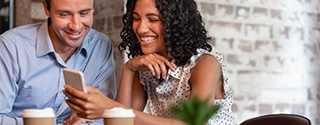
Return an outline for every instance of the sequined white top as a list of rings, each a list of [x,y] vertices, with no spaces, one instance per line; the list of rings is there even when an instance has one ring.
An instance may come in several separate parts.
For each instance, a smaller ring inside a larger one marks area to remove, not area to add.
[[[231,107],[233,102],[232,91],[228,84],[228,79],[226,75],[226,71],[225,66],[222,62],[223,58],[222,54],[215,52],[209,52],[202,49],[197,49],[198,54],[194,55],[190,58],[190,62],[183,66],[178,66],[174,72],[169,71],[169,72],[165,80],[160,80],[153,76],[150,72],[146,71],[140,71],[140,81],[143,86],[145,90],[148,94],[148,107],[145,108],[153,115],[170,118],[176,118],[170,111],[171,106],[179,106],[179,100],[187,101],[189,97],[191,92],[191,87],[188,82],[191,76],[191,69],[196,65],[195,61],[203,54],[209,54],[215,57],[219,62],[222,70],[225,98],[214,101],[214,105],[220,105],[219,111],[208,121],[207,125],[235,125],[237,124],[232,114]]]

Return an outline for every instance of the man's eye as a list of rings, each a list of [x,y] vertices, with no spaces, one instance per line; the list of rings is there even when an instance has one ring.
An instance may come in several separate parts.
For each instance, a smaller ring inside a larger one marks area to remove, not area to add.
[[[59,15],[62,17],[66,17],[70,15],[66,13],[60,13]]]
[[[81,16],[85,16],[88,15],[89,12],[81,12],[80,14]]]

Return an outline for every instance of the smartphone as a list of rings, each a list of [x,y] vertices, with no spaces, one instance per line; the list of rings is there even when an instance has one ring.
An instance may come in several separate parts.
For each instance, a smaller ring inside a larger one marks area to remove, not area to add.
[[[72,69],[64,68],[63,71],[65,82],[66,85],[69,85],[73,87],[86,93],[87,93],[86,86],[83,73],[81,71]]]

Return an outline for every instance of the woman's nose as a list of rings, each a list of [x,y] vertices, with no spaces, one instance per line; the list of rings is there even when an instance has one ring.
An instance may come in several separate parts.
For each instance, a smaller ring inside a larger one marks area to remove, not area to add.
[[[144,33],[149,31],[149,25],[147,21],[143,21],[143,20],[139,23],[138,27],[137,31],[139,32],[137,33]]]

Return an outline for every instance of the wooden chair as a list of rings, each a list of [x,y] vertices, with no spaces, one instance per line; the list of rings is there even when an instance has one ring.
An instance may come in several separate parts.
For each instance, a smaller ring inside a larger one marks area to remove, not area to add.
[[[239,124],[242,125],[311,125],[311,121],[306,117],[300,115],[290,114],[267,114],[269,115],[264,115],[252,118],[246,120]]]

